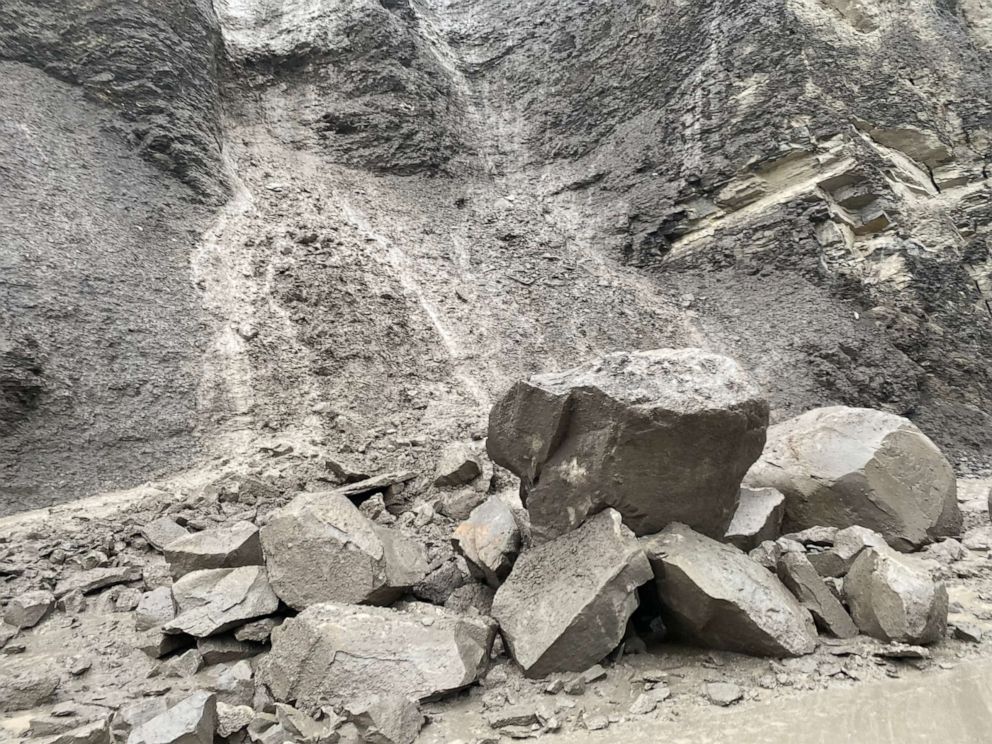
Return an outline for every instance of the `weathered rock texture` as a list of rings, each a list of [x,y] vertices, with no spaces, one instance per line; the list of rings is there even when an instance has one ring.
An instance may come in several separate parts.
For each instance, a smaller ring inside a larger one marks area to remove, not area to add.
[[[960,534],[962,520],[956,497],[956,477],[950,464],[937,447],[909,420],[877,410],[832,407],[814,410],[771,428],[764,453],[748,474],[746,483],[755,487],[774,487],[786,496],[785,528],[797,530],[817,526],[848,527],[858,525],[877,531],[894,547],[908,551],[938,537]]]
[[[728,358],[694,349],[664,350],[612,354],[567,372],[544,374],[516,384],[491,411],[487,448],[494,461],[518,475],[535,539],[549,539],[576,527],[588,516],[610,506],[619,512],[628,526],[638,535],[652,533],[677,520],[718,538],[723,536],[735,512],[740,481],[763,447],[769,408],[743,370]]]
[[[599,661],[618,645],[624,634],[628,620],[638,604],[636,589],[651,579],[652,575],[643,551],[631,531],[623,525],[618,512],[608,508],[574,531],[531,549],[520,556],[509,577],[496,593],[492,610],[512,655],[530,677],[541,677],[553,672],[583,671]]]
[[[810,615],[775,576],[735,547],[717,542],[680,524],[673,524],[659,534],[640,539],[651,564],[659,597],[665,610],[664,618],[682,634],[704,646],[751,654],[784,657],[811,653],[815,647],[816,635]]]
[[[274,613],[278,607],[279,602],[267,579],[265,569],[257,566],[229,569],[214,569],[191,572],[173,584],[173,595],[177,609],[176,617],[162,628],[168,633],[183,633],[198,637],[205,637],[234,628],[248,621]]]
[[[240,521],[223,527],[196,533],[178,539],[167,544],[163,551],[174,578],[178,578],[192,571],[219,568],[232,568],[263,564],[262,548],[258,528],[250,522]]]
[[[388,604],[425,577],[427,567],[420,545],[395,530],[382,527],[370,521],[345,497],[337,493],[302,493],[272,516],[261,532],[270,581],[277,595],[290,606],[299,609],[323,602]]]
[[[520,549],[520,533],[512,511],[498,496],[492,496],[484,503],[474,509],[467,520],[458,525],[452,536],[453,547],[465,558],[472,573],[494,587],[498,587],[507,576]]]
[[[739,501],[731,523],[726,532],[725,541],[746,552],[753,549],[766,540],[775,540],[779,535],[785,507],[785,499],[782,493],[772,488],[753,489],[742,486],[739,493]]]
[[[839,638],[849,638],[858,635],[858,629],[838,598],[834,595],[805,555],[795,552],[783,554],[778,562],[777,568],[780,579],[799,601],[802,606],[809,610],[817,626]]]
[[[442,443],[462,440],[509,384],[543,369],[566,369],[609,350],[705,345],[740,361],[785,416],[822,404],[882,407],[911,416],[959,462],[982,458],[992,440],[992,264],[985,235],[992,218],[986,172],[990,121],[990,23],[982,3],[911,0],[895,5],[813,0],[585,3],[568,0],[375,2],[96,0],[70,7],[33,0],[7,0],[0,8],[0,128],[0,232],[5,236],[0,301],[0,480],[5,512],[143,482],[217,454],[231,457],[263,430],[282,429],[337,449],[360,442],[384,466],[432,472]],[[196,204],[222,194],[227,183],[234,198],[218,211]]]
[[[328,604],[312,605],[295,618],[290,618],[272,632],[272,650],[264,659],[259,673],[277,700],[292,702],[307,711],[329,701],[360,701],[371,695],[398,695],[414,699],[426,699],[473,684],[486,667],[496,627],[488,620],[450,615],[438,608],[414,604],[401,611],[395,609]]]

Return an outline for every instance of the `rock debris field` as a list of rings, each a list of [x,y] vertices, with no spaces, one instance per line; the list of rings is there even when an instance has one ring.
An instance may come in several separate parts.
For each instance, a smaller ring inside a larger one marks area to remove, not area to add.
[[[0,628],[0,729],[4,741],[55,744],[285,744],[483,742],[573,735],[653,721],[677,721],[689,708],[730,706],[951,668],[964,658],[987,656],[992,604],[990,481],[958,480],[942,452],[910,421],[883,411],[841,407],[820,408],[770,427],[768,405],[746,371],[729,358],[693,348],[612,353],[572,370],[518,380],[492,408],[487,435],[446,446],[432,472],[371,473],[304,443],[267,442],[245,468],[220,460],[194,476],[165,481],[99,500],[8,518],[0,542],[4,624]]]

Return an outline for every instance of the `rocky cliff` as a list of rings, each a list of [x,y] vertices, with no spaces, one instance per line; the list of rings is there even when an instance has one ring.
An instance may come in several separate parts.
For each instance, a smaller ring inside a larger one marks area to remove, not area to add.
[[[482,433],[490,404],[520,375],[570,367],[607,350],[692,345],[734,356],[761,381],[776,421],[830,402],[877,407],[910,416],[969,472],[988,466],[992,402],[992,262],[988,236],[992,14],[980,0],[901,0],[883,6],[858,0],[635,0],[621,4],[570,0],[286,0],[86,0],[57,6],[35,0],[11,0],[0,7],[0,448],[0,513],[142,482],[220,456],[236,458],[266,437],[309,441],[363,459],[368,469],[431,464],[441,443]]]

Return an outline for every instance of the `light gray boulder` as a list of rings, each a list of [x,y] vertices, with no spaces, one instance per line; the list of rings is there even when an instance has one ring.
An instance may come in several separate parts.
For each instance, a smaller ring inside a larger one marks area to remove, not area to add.
[[[746,552],[752,550],[764,541],[778,539],[784,513],[785,497],[778,491],[771,488],[754,489],[742,487],[739,493],[739,502],[732,521],[726,532],[725,541]]]
[[[676,631],[703,646],[750,654],[780,657],[810,654],[815,648],[816,636],[812,618],[776,576],[733,546],[717,542],[681,524],[673,524],[658,534],[640,539],[655,574],[657,593],[665,611],[663,617]]]
[[[745,479],[748,487],[773,487],[786,495],[785,529],[798,530],[815,526],[849,527],[856,524],[881,533],[890,545],[904,551],[913,550],[938,537],[959,535],[963,521],[956,497],[956,482],[953,468],[934,443],[909,420],[889,413],[863,408],[833,407],[816,409],[770,428],[766,448]]]
[[[487,447],[491,458],[521,478],[521,494],[530,515],[535,543],[564,534],[607,506],[615,508],[635,535],[651,534],[678,520],[714,537],[723,538],[735,512],[741,480],[763,448],[769,408],[751,380],[733,360],[697,349],[662,349],[610,354],[567,372],[543,374],[518,383],[491,409]]]
[[[272,650],[258,663],[258,674],[277,700],[291,703],[308,712],[328,702],[346,703],[375,695],[397,695],[417,700],[429,699],[464,688],[476,681],[486,668],[496,628],[491,620],[478,617],[460,617],[430,605],[409,602],[402,610],[378,607],[325,603],[311,606],[272,631]]]
[[[19,629],[34,627],[51,612],[55,605],[56,599],[52,592],[45,590],[36,590],[17,595],[8,602],[4,611],[3,619],[5,623]]]
[[[163,552],[175,579],[197,570],[238,567],[264,564],[258,527],[246,521],[240,521],[219,528],[207,530],[187,535],[166,545]]]
[[[887,544],[884,538],[878,532],[856,525],[836,531],[832,547],[817,553],[810,553],[809,560],[821,576],[828,577],[843,577],[847,573],[859,554],[867,547],[886,548]]]
[[[574,531],[530,549],[520,556],[509,576],[496,593],[491,609],[511,653],[528,677],[541,677],[554,672],[581,672],[598,662],[619,644],[624,635],[628,620],[638,605],[637,588],[653,578],[650,567],[633,533],[622,524],[620,513],[607,508]]]
[[[884,641],[911,644],[928,644],[940,640],[946,633],[948,610],[948,596],[944,583],[934,580],[917,559],[897,553],[889,548],[867,547],[860,553],[844,580],[843,589],[852,616],[859,629],[866,634]]]
[[[781,555],[778,564],[778,574],[783,583],[799,601],[801,605],[810,611],[817,626],[838,638],[851,638],[858,635],[858,628],[839,600],[830,589],[804,554],[791,552]]]
[[[127,740],[127,744],[213,744],[217,723],[217,702],[214,694],[202,691],[197,691],[174,706],[132,730]]]
[[[510,571],[520,549],[520,533],[512,511],[500,498],[493,496],[473,510],[468,518],[455,529],[452,538],[453,547],[464,557],[472,575],[485,581],[494,588],[499,587]]]
[[[162,628],[167,633],[183,633],[200,638],[210,636],[236,627],[248,621],[270,615],[278,609],[279,601],[269,584],[264,567],[259,566],[248,566],[232,569],[211,569],[192,572],[177,580],[173,586],[173,594],[178,614]]]
[[[442,451],[436,469],[434,484],[443,487],[454,487],[468,484],[480,476],[483,472],[483,463],[480,455],[471,445],[464,443],[453,443],[446,446]]]
[[[367,604],[389,604],[426,576],[427,561],[419,544],[397,531],[374,524],[346,497],[336,492],[298,494],[289,504],[273,513],[260,532],[272,588],[287,605],[299,610],[321,602]]]

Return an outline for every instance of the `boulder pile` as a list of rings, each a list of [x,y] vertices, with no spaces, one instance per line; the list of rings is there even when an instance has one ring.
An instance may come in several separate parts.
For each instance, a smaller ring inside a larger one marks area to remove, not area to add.
[[[637,623],[664,629],[671,638],[706,648],[770,657],[795,657],[813,653],[821,633],[843,640],[863,633],[885,643],[932,644],[946,633],[949,596],[923,561],[903,553],[960,527],[952,473],[940,452],[908,421],[875,411],[830,407],[772,427],[763,453],[769,409],[746,374],[730,359],[693,349],[611,354],[582,367],[517,383],[491,411],[488,453],[520,479],[520,501],[508,490],[491,493],[492,466],[479,445],[452,444],[421,482],[435,500],[419,501],[393,487],[414,477],[349,478],[336,490],[298,493],[256,522],[241,518],[199,531],[161,516],[141,526],[141,535],[168,563],[155,580],[128,566],[98,565],[64,575],[53,590],[29,591],[6,605],[4,627],[26,632],[60,608],[99,590],[145,579],[147,592],[124,589],[116,600],[132,609],[140,648],[157,661],[156,673],[168,677],[213,676],[209,687],[174,704],[114,718],[132,744],[326,742],[410,744],[426,722],[418,705],[472,686],[487,676],[492,659],[507,655],[528,678],[549,678],[548,691],[582,692],[624,648],[645,647]],[[510,736],[558,729],[554,712],[510,705],[489,714],[493,726]],[[671,692],[653,678],[631,710],[652,712]],[[714,704],[731,705],[742,697],[736,686],[713,682],[707,694]],[[608,725],[590,715],[586,728]],[[445,529],[428,539],[426,525]]]

